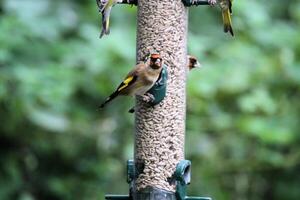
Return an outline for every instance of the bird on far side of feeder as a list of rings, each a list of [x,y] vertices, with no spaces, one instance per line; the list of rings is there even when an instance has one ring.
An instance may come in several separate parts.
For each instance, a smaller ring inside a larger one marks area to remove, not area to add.
[[[102,30],[100,36],[101,39],[103,36],[104,35],[109,35],[110,33],[110,27],[109,29],[110,23],[110,15],[112,7],[116,4],[122,2],[122,0],[96,0],[97,6],[98,4],[99,11],[102,15]]]
[[[191,55],[189,55],[187,56],[188,62],[187,60],[188,65],[187,66],[189,70],[191,70],[195,68],[201,68],[201,65],[196,57]]]
[[[109,102],[115,98],[120,95],[127,96],[141,96],[143,100],[147,102],[152,100],[153,97],[150,96],[145,93],[155,84],[155,83],[159,77],[161,71],[163,66],[162,59],[158,53],[155,53],[151,54],[147,61],[137,64],[134,69],[130,71],[123,81],[117,88],[105,101],[105,102],[100,105],[100,108],[102,108]]]
[[[232,12],[232,6],[233,0],[218,0],[218,3],[221,9],[223,22],[224,27],[224,31],[225,33],[229,32],[233,37],[234,35],[234,33],[232,27],[232,22],[231,18]],[[215,5],[217,2],[217,0],[208,0],[208,3],[211,5]]]

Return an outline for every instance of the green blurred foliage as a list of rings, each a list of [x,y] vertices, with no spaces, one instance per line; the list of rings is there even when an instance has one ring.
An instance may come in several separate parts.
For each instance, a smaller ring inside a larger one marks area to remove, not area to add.
[[[126,160],[133,157],[133,115],[126,113],[135,101],[129,98],[116,99],[114,103],[101,112],[96,107],[115,87],[135,62],[136,8],[128,6],[115,6],[111,18],[111,35],[99,40],[100,18],[94,1],[8,0],[0,0],[0,188],[0,200],[8,200],[103,199],[104,193],[127,193],[128,187],[126,183],[125,164]],[[192,183],[189,187],[189,194],[210,196],[219,200],[278,200],[300,200],[300,194],[300,100],[300,2],[296,0],[283,1],[275,0],[268,4],[255,0],[234,2],[233,24],[236,36],[232,38],[222,32],[221,16],[219,10],[204,6],[190,9],[189,38],[189,52],[198,57],[204,67],[200,70],[191,72],[188,77],[186,156],[193,164]]]

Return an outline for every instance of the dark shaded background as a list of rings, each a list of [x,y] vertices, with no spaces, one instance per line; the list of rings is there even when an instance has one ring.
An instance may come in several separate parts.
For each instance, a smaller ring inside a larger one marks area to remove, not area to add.
[[[97,110],[97,106],[115,87],[135,62],[136,8],[128,6],[114,6],[111,19],[111,35],[100,40],[100,18],[94,0],[89,1],[29,0],[0,0],[0,200],[98,200],[103,199],[104,193],[127,193],[125,161],[133,157],[133,115],[126,112],[135,102],[130,98],[120,98],[101,111]],[[296,0],[283,1],[275,0],[265,2],[255,0],[251,1],[234,1],[233,23],[236,37],[232,38],[223,33],[219,9],[206,6],[190,9],[189,38],[189,51],[198,57],[204,68],[200,70],[194,70],[188,78],[186,158],[192,160],[192,183],[189,187],[189,194],[210,196],[217,200],[300,200],[300,92],[300,2]]]

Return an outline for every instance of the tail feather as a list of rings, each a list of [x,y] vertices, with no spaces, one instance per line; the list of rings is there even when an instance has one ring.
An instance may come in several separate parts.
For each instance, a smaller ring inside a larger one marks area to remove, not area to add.
[[[102,38],[105,32],[103,28],[99,37],[100,38]]]
[[[227,26],[225,27],[224,25],[224,32],[230,32],[231,36],[235,36],[234,35],[233,31],[232,26]]]
[[[105,35],[109,35],[110,33],[110,29],[108,28],[109,29],[105,29],[103,28],[99,37],[100,38],[101,38]]]
[[[234,36],[233,29],[232,30],[231,15],[229,9],[228,9],[224,11],[222,11],[223,22],[224,26],[224,32],[230,32],[231,35]]]
[[[108,103],[118,96],[119,95],[119,91],[116,91],[110,95],[105,101],[106,102],[103,102],[100,106],[100,108],[102,108]]]
[[[102,30],[100,36],[101,39],[103,36],[104,35],[109,35],[110,33],[110,27],[109,29],[110,21],[110,16],[111,8],[110,7],[106,8],[106,9],[102,11]]]
[[[110,34],[109,21],[109,16],[105,15],[107,14],[102,14],[102,21],[103,19],[102,26],[102,30],[100,36],[101,39],[103,36],[104,35],[108,35]]]

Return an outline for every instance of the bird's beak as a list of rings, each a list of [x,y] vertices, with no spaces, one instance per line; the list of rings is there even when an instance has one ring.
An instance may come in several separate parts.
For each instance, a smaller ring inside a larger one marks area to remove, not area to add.
[[[160,58],[159,60],[158,58],[155,62],[155,64],[159,66],[161,62]]]
[[[201,66],[200,62],[197,61],[195,65],[194,64],[195,68],[200,68]]]

